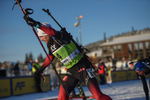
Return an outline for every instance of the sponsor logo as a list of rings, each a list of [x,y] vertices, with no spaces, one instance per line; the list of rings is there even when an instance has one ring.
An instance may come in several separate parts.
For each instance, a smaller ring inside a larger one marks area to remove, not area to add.
[[[53,53],[56,49],[55,45],[51,45],[51,49]]]
[[[87,71],[89,77],[92,78],[96,77],[95,76],[94,73],[93,73],[91,68],[85,70]]]
[[[25,87],[25,82],[17,82],[15,87],[15,91],[19,90],[23,90],[23,87]]]
[[[67,81],[68,77],[69,76],[64,76],[63,81]]]
[[[59,59],[63,59],[62,58],[57,52],[56,54]]]
[[[70,60],[66,59],[62,62],[65,63],[66,63]]]

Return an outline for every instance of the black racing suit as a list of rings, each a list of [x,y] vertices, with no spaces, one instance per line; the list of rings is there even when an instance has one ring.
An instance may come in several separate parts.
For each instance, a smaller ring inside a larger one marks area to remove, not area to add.
[[[77,63],[76,63],[69,68],[69,66],[67,71],[71,74],[69,74],[65,76],[64,77],[62,81],[63,81],[65,88],[64,90],[63,86],[61,85],[60,84],[59,97],[58,95],[58,100],[67,100],[69,99],[67,94],[65,90],[66,88],[67,92],[70,93],[75,87],[79,81],[84,82],[87,86],[93,95],[97,100],[113,100],[110,97],[102,93],[100,89],[96,79],[91,69],[91,66],[87,60],[82,56],[77,56],[80,57],[80,58]],[[73,52],[72,55],[77,55],[81,53],[78,47],[77,45],[72,47],[71,46],[73,45],[69,45],[74,41],[69,39],[71,38],[70,37],[66,35],[64,31],[60,32],[56,31],[51,27],[46,27],[48,26],[41,25],[39,28],[47,34],[51,36],[51,37],[47,46],[49,50],[49,54],[48,56],[50,57],[51,61],[46,58],[45,62],[44,63],[41,68],[41,70],[42,70],[48,66],[51,62],[53,59],[54,54],[56,58],[60,59],[64,64],[70,60],[62,60],[64,57],[60,55],[66,54],[64,53],[71,52],[73,51],[70,48],[75,48],[77,47],[78,49],[77,49],[74,51],[79,50],[79,53]],[[60,49],[62,50],[62,47],[64,51],[59,51]],[[71,47],[66,47],[66,45],[68,45]],[[69,55],[70,59],[72,56]],[[68,57],[64,58],[66,59]],[[69,65],[68,62],[67,64]],[[65,52],[66,50],[67,52]]]
[[[91,65],[86,61],[84,57],[83,56],[79,62],[72,67],[67,70],[69,74],[65,75],[63,79],[64,80],[62,80],[65,85],[65,87],[70,94],[71,92],[75,87],[79,81],[82,82],[84,82],[87,86],[93,95],[97,100],[113,100],[110,97],[102,93],[100,89],[96,79],[92,71]],[[68,98],[68,97],[63,87],[61,86],[63,85],[60,85],[59,96],[58,95],[58,100],[67,100]],[[62,42],[55,40],[57,39],[53,40],[53,38],[51,38],[50,41],[47,46],[50,47],[50,45],[55,45],[56,48],[60,46],[58,45],[63,45]],[[49,48],[49,51],[51,55],[51,48]]]

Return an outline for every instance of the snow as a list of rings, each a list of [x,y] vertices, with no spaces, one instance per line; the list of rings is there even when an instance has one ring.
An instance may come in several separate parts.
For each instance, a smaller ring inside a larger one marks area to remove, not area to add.
[[[100,86],[102,92],[108,95],[114,100],[145,100],[145,95],[144,93],[142,84],[140,80],[131,80],[131,81],[115,82],[111,84],[101,85]],[[59,90],[55,89],[52,90],[47,92],[41,93],[35,93],[27,94],[16,96],[7,97],[3,98],[0,98],[0,100],[43,100],[52,98],[56,98],[58,96]],[[85,95],[90,96],[92,96],[92,94],[91,94],[86,86],[83,87],[85,94]],[[147,78],[147,82],[148,84],[148,80]]]

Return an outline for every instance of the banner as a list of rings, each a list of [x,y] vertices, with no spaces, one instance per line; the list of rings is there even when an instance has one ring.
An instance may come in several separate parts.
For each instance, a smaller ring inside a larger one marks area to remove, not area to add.
[[[20,78],[14,78],[12,79],[12,83],[13,95],[17,95],[29,93],[37,92],[36,85],[34,77],[23,77],[25,78],[22,77]],[[46,80],[44,84],[41,78],[41,87],[43,91],[47,91],[50,90],[50,81],[49,76],[45,76]]]
[[[126,81],[127,79],[126,71],[116,71],[112,72],[111,76],[112,74],[112,82],[121,81]]]
[[[138,76],[136,72],[134,71],[127,71],[127,79],[130,80],[138,79]]]
[[[11,90],[10,79],[0,79],[0,97],[11,96]]]

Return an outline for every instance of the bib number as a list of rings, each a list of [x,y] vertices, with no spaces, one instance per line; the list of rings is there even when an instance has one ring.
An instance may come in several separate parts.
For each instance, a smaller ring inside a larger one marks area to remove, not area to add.
[[[95,76],[94,73],[93,73],[91,68],[85,70],[87,71],[89,77],[92,78],[96,77]]]

